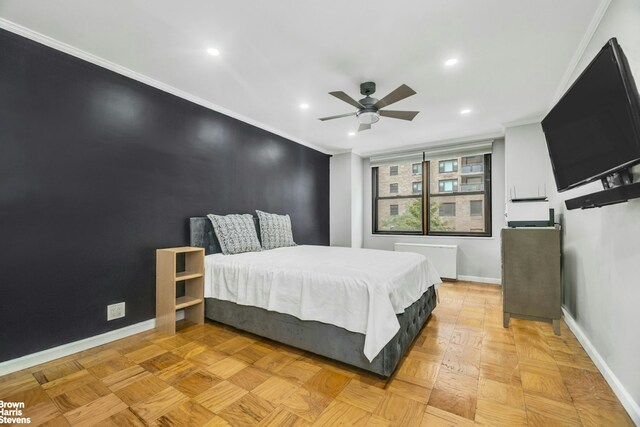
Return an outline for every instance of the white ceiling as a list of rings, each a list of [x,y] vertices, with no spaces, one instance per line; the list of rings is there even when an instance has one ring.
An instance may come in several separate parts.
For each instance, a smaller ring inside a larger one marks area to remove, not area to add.
[[[243,1],[195,0],[184,1],[166,0],[0,0],[0,18],[60,41],[221,107],[292,139],[333,152],[348,150],[365,154],[459,138],[500,134],[505,123],[540,118],[548,109],[599,7],[604,0],[499,0],[465,1],[458,0],[356,1],[334,0],[312,1],[301,0]],[[383,118],[369,130],[349,138],[348,132],[357,129],[357,119],[350,117],[321,123],[317,118],[355,111],[351,106],[327,94],[338,89],[360,100],[359,83],[370,80],[377,82],[379,99],[404,82],[418,93],[388,109],[421,111],[412,122]],[[460,58],[457,66],[446,68],[443,62],[450,57]],[[208,47],[218,47],[222,54],[216,58],[205,53]],[[472,113],[461,117],[462,108],[472,108]],[[311,106],[306,111],[298,108],[303,101]]]

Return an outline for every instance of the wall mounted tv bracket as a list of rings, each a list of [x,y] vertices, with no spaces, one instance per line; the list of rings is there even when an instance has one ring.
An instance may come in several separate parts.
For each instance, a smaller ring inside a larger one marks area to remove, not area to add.
[[[584,209],[607,206],[614,204],[626,202],[631,199],[640,198],[640,182],[633,183],[631,168],[626,168],[610,174],[601,179],[604,190],[575,198],[566,200],[565,204],[568,210],[577,209]]]
[[[623,185],[627,185],[631,184],[633,180],[632,175],[630,168],[625,168],[623,169],[612,173],[602,178],[601,181],[604,189],[609,189],[617,187]]]

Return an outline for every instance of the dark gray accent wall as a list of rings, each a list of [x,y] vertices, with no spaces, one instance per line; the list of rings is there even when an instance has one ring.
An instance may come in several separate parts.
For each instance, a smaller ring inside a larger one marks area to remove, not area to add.
[[[6,31],[0,29],[0,362],[147,320],[155,317],[155,249],[188,244],[188,217],[214,213],[241,213],[256,210],[291,214],[294,236],[298,244],[329,244],[329,156],[260,129]],[[106,305],[126,301],[126,318],[106,322]]]

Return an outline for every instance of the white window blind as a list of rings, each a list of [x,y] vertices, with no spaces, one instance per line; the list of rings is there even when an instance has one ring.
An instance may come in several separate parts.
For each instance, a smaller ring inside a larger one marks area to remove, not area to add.
[[[400,163],[421,163],[423,160],[423,155],[422,151],[413,152],[405,153],[399,153],[386,155],[374,156],[370,158],[371,167],[378,167],[388,165],[396,165]]]
[[[438,145],[424,148],[418,151],[404,152],[374,156],[370,157],[370,167],[376,167],[401,163],[418,163],[431,158],[441,158],[449,156],[454,157],[463,157],[487,154],[492,153],[492,148],[493,140],[478,141],[454,144]]]

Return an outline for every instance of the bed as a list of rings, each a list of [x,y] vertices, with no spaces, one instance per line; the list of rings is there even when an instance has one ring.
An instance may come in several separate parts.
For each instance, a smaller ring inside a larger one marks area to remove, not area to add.
[[[426,322],[436,304],[435,285],[441,281],[431,266],[427,281],[410,287],[414,297],[408,301],[409,295],[387,292],[388,299],[392,305],[391,320],[384,317],[391,315],[384,299],[373,296],[345,295],[335,301],[350,298],[350,305],[331,307],[321,312],[316,311],[319,320],[326,320],[321,316],[334,316],[333,322],[314,320],[300,320],[309,317],[309,310],[298,313],[287,309],[281,298],[273,298],[273,293],[255,291],[269,286],[269,282],[263,280],[263,275],[274,274],[273,263],[295,264],[297,259],[322,258],[325,266],[315,266],[316,272],[281,267],[277,272],[287,271],[287,280],[295,289],[297,277],[306,282],[304,287],[298,283],[299,289],[310,289],[311,295],[306,300],[322,298],[322,294],[312,292],[326,287],[328,295],[339,293],[339,287],[317,271],[330,271],[324,267],[335,261],[335,257],[346,255],[337,251],[360,251],[350,249],[307,246],[274,249],[257,253],[222,256],[210,221],[205,217],[192,217],[190,221],[190,237],[192,246],[205,248],[205,296],[213,294],[220,297],[206,297],[205,302],[205,316],[209,319],[360,368],[384,377],[389,377]],[[375,314],[362,321],[341,314],[340,310],[345,308],[356,312],[375,308]],[[409,256],[391,252],[372,251],[387,256]],[[347,279],[357,284],[364,281],[357,276]],[[238,290],[233,287],[239,280],[246,283]],[[371,322],[378,323],[376,328],[366,329]],[[393,275],[395,279],[400,280],[406,277]],[[246,286],[247,282],[251,282],[252,287]],[[367,306],[359,309],[358,304]],[[269,264],[272,270],[265,270]]]

